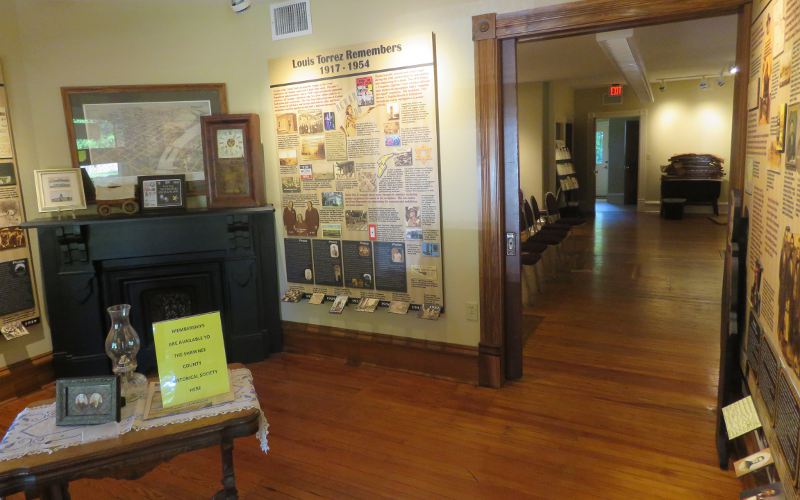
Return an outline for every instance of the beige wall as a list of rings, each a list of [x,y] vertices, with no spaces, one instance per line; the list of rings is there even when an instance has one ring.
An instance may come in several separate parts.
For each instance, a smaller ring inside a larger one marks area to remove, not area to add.
[[[541,201],[543,194],[543,180],[542,176],[543,154],[543,137],[544,133],[543,122],[543,87],[541,82],[526,82],[518,85],[518,117],[519,137],[520,187],[527,198],[534,194]]]
[[[59,91],[60,86],[169,83],[226,82],[230,112],[258,112],[261,116],[267,168],[268,202],[278,203],[279,197],[267,60],[319,48],[327,48],[433,31],[437,35],[444,269],[446,313],[437,323],[379,313],[371,315],[348,313],[336,318],[323,307],[281,303],[283,319],[470,345],[479,343],[479,322],[466,320],[466,303],[478,303],[478,170],[476,156],[474,61],[470,16],[488,12],[507,12],[563,2],[538,0],[442,0],[374,1],[367,3],[355,0],[316,0],[312,2],[314,35],[275,42],[271,41],[268,1],[256,0],[250,12],[235,16],[225,0],[0,0],[0,58],[4,63],[16,128],[22,181],[28,212],[35,215],[32,170],[71,164]],[[35,341],[20,339],[11,342],[0,341],[0,366],[19,360],[19,353],[30,356],[50,350],[46,325]],[[280,263],[281,288],[285,287],[285,271]]]
[[[704,91],[699,88],[699,80],[692,80],[668,82],[666,92],[660,92],[657,85],[653,85],[655,102],[642,105],[633,93],[626,93],[622,105],[602,105],[602,95],[607,92],[607,88],[579,90],[575,92],[575,136],[576,144],[573,152],[582,185],[588,188],[581,190],[582,208],[592,210],[594,193],[593,139],[590,120],[592,114],[600,115],[614,113],[620,116],[630,116],[640,110],[644,110],[646,131],[642,128],[642,138],[645,149],[645,161],[640,166],[640,187],[639,198],[644,199],[649,209],[657,209],[660,196],[660,166],[668,163],[668,157],[683,153],[711,153],[725,159],[725,174],[720,201],[726,203],[728,187],[727,177],[730,157],[733,102],[733,80],[726,77],[726,85],[720,88],[712,77],[710,89]]]

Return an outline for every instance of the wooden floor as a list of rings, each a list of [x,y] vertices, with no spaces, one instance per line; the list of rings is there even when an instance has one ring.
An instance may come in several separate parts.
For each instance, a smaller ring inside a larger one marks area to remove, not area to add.
[[[562,273],[526,312],[529,325],[537,325],[525,348],[525,378],[498,391],[367,366],[349,366],[338,360],[283,354],[251,366],[271,428],[269,456],[261,455],[254,437],[237,440],[235,453],[237,480],[241,498],[420,498],[673,499],[738,498],[738,481],[715,466],[714,411],[717,375],[719,302],[724,229],[699,216],[678,221],[661,221],[657,216],[608,211],[582,229],[584,235],[573,240],[575,271]],[[215,448],[177,458],[137,481],[79,481],[72,484],[73,499],[129,498],[176,499],[209,498],[219,485],[220,465]],[[0,407],[0,432],[28,402],[49,395],[45,392]]]

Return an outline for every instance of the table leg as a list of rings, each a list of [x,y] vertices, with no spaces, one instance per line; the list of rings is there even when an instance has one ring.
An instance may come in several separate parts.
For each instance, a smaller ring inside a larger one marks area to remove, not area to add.
[[[38,498],[42,500],[72,500],[69,491],[68,482],[62,483],[51,483],[43,487],[37,491],[25,490],[25,499],[31,499]]]
[[[221,447],[221,453],[223,477],[222,480],[223,489],[216,494],[214,500],[234,500],[238,499],[238,494],[235,483],[233,456],[233,439],[222,440]]]

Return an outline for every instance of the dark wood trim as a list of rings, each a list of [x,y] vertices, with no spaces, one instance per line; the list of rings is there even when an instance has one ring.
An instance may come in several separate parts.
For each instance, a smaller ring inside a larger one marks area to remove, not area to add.
[[[52,353],[46,353],[20,362],[14,363],[4,368],[0,368],[0,402],[26,395],[39,389],[55,380],[52,362]]]
[[[283,321],[284,347],[287,352],[322,355],[345,359],[350,364],[370,364],[465,382],[476,383],[476,368],[478,353],[475,347],[358,331],[326,326]]]
[[[473,32],[475,65],[477,144],[481,186],[479,238],[481,328],[479,350],[479,381],[482,386],[501,387],[506,377],[505,362],[511,348],[507,349],[506,301],[511,297],[506,297],[505,240],[506,211],[503,143],[504,127],[501,40],[539,40],[737,13],[749,8],[750,0],[582,0],[574,2],[497,15],[490,13],[473,17]],[[741,37],[749,38],[749,26],[743,31],[740,18]],[[737,46],[737,58],[741,63],[742,47]],[[743,69],[740,78],[746,78],[748,71]],[[737,139],[736,145],[743,148],[744,142]]]
[[[516,51],[517,40],[512,38],[501,41],[503,128],[503,144],[504,160],[503,169],[505,206],[510,208],[505,211],[505,234],[514,233],[516,248],[514,255],[505,255],[505,334],[504,347],[506,379],[518,379],[522,377],[523,344],[522,335],[522,307],[520,245],[520,213],[518,209],[519,201],[520,178],[518,136],[517,70]]]
[[[501,96],[501,63],[500,46],[497,38],[475,41],[476,94],[477,114],[478,151],[481,185],[481,198],[479,259],[481,324],[479,359],[479,382],[481,386],[500,387],[504,379],[503,345],[505,332],[505,313],[504,284],[505,278],[504,203],[505,189],[503,177],[503,156]]]
[[[554,5],[523,11],[496,15],[495,35],[498,39],[517,38],[531,40],[561,37],[678,21],[736,13],[749,0],[582,0],[564,4]]]
[[[740,70],[735,76],[731,147],[729,171],[729,181],[731,189],[743,190],[744,186],[747,133],[747,105],[748,81],[750,73],[750,31],[752,11],[752,4],[745,4],[740,10],[738,17],[736,64]],[[729,199],[729,211],[731,208],[731,204]]]

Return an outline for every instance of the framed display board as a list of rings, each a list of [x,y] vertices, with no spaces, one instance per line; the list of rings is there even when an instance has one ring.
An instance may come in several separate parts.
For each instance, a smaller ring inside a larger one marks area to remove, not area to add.
[[[25,327],[39,322],[39,309],[27,231],[21,228],[20,224],[25,221],[25,210],[19,183],[20,179],[16,159],[10,113],[2,71],[0,66],[0,334],[0,342],[4,338],[10,340],[26,333]]]
[[[434,38],[432,34],[335,49],[315,51],[269,62],[282,197],[282,214],[286,275],[289,287],[307,293],[324,293],[330,297],[347,294],[355,304],[363,298],[377,298],[384,306],[391,302],[408,302],[417,310],[424,304],[444,305],[436,74]]]
[[[73,167],[84,167],[96,185],[136,184],[135,176],[144,175],[185,174],[191,194],[205,194],[205,179],[200,124],[200,117],[227,112],[225,83],[206,84],[146,85],[90,87],[63,87],[61,90]]]

